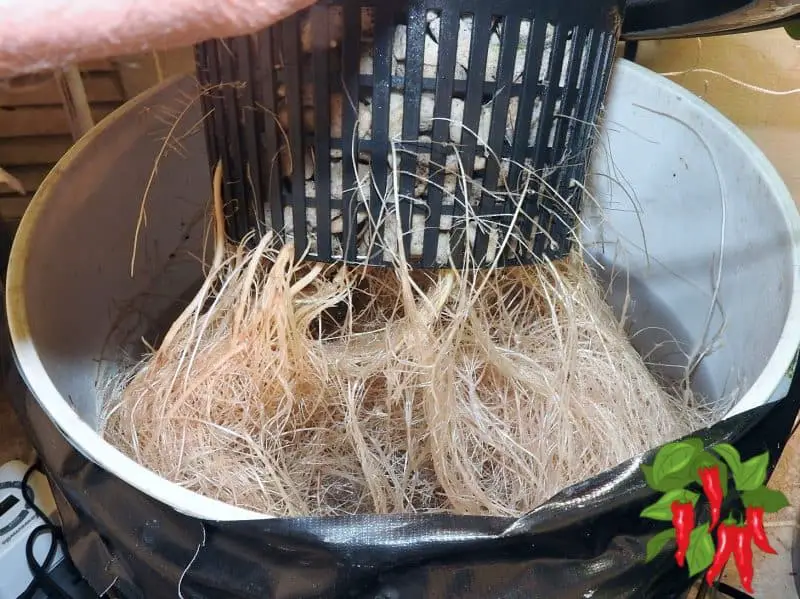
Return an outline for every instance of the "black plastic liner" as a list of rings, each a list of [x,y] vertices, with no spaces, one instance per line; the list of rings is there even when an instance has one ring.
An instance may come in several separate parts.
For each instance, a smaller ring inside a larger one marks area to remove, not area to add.
[[[645,565],[645,546],[657,524],[639,518],[640,511],[656,497],[645,485],[637,459],[563,492],[522,519],[427,516],[365,517],[322,519],[284,519],[232,522],[205,522],[184,515],[138,491],[90,461],[70,446],[31,395],[6,353],[3,365],[8,389],[39,453],[53,487],[73,561],[99,595],[129,599],[192,598],[313,599],[332,598],[394,599],[478,599],[509,598],[578,599],[665,598],[682,596],[692,582],[668,553]],[[698,432],[708,443],[732,442],[745,459],[769,450],[773,470],[793,429],[800,406],[800,379],[796,375],[786,398]],[[655,450],[642,458],[652,460]]]

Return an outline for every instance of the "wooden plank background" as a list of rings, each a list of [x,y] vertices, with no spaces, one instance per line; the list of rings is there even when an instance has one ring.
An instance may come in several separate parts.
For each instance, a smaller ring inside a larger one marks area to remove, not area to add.
[[[0,182],[0,220],[5,221],[11,229],[15,229],[42,180],[73,143],[67,118],[55,80],[50,73],[38,73],[0,82],[0,167],[20,182],[26,193],[21,194]],[[111,61],[95,61],[79,65],[95,122],[99,121],[121,105],[126,99],[126,92],[116,64]]]
[[[61,98],[54,79],[49,73],[38,73],[0,82],[0,167],[19,180],[25,189],[25,194],[19,194],[0,182],[0,220],[6,220],[13,229],[36,190],[46,175],[72,144],[69,125],[61,104]],[[156,84],[160,75],[166,78],[179,73],[192,72],[194,68],[193,52],[190,47],[165,52],[116,57],[112,60],[91,61],[79,65],[95,122],[98,122],[126,101]]]
[[[49,136],[70,135],[69,123],[65,112],[61,106],[36,106],[0,107],[0,138],[16,138],[26,136]],[[98,122],[118,107],[120,103],[100,102],[92,102],[92,114],[95,122]]]
[[[60,106],[61,100],[54,78],[48,75],[41,79],[32,81],[28,85],[21,81],[14,85],[0,86],[0,107],[6,108],[15,107]],[[83,72],[83,79],[87,94],[92,102],[113,103],[120,103],[124,101],[124,89],[116,72],[112,71],[105,72]]]
[[[72,144],[72,139],[68,134],[58,136],[27,136],[15,138],[0,138],[0,165],[9,172],[13,172],[15,167],[23,166],[54,165]]]

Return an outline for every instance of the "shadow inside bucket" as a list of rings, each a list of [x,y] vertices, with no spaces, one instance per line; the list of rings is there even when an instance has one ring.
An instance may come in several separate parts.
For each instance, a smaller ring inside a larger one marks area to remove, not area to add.
[[[618,319],[623,317],[623,310],[627,310],[625,327],[634,348],[644,358],[649,370],[665,388],[675,390],[683,385],[688,360],[686,355],[691,349],[693,337],[683,325],[674,310],[655,294],[651,287],[641,278],[621,271],[605,256],[599,253],[594,256],[603,268],[592,269],[604,288],[608,290],[606,299]],[[712,371],[701,361],[688,380],[691,390],[701,398],[719,398],[724,396],[725,389],[715,389]]]

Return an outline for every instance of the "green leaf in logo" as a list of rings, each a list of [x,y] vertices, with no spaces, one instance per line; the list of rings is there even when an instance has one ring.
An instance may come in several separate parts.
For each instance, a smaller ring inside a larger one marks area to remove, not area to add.
[[[691,534],[689,547],[687,551],[686,557],[689,568],[689,576],[692,577],[705,570],[712,564],[716,549],[707,523],[694,529]]]
[[[658,490],[655,484],[655,480],[653,474],[653,467],[648,465],[642,465],[641,468],[647,485],[650,489]]]
[[[648,563],[657,557],[667,544],[670,541],[675,538],[676,533],[674,528],[670,528],[656,535],[647,543],[646,552],[646,563]]]
[[[719,444],[713,448],[716,453],[721,456],[729,468],[734,478],[734,482],[738,481],[741,477],[742,464],[740,455],[736,448],[728,444]]]
[[[662,492],[662,493],[682,489],[692,482],[693,478],[692,473],[688,470],[668,476],[656,483],[652,466],[642,465],[641,467],[648,487],[654,490]]]
[[[659,450],[653,465],[653,478],[656,485],[661,485],[666,479],[679,476],[687,472],[690,465],[698,452],[695,444],[688,442],[677,442],[666,445]]]
[[[736,486],[739,491],[754,491],[763,486],[766,481],[769,461],[769,454],[765,453],[753,458],[742,464],[742,468],[739,476],[734,478]]]
[[[687,503],[691,503],[694,507],[699,499],[699,494],[683,489],[678,489],[666,493],[656,502],[646,508],[641,512],[640,517],[659,521],[672,522],[672,506],[674,502]]]
[[[763,508],[766,513],[776,513],[789,506],[790,504],[787,498],[782,492],[770,489],[765,487],[760,488],[752,491],[747,491],[742,494],[742,502],[746,507]]]

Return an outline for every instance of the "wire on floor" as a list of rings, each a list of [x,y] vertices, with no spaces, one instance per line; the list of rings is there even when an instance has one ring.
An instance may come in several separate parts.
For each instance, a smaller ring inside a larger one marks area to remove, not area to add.
[[[754,597],[734,587],[722,582],[717,583],[714,587],[710,587],[704,582],[702,586],[699,590],[696,599],[722,599],[726,598],[733,599],[755,599]]]
[[[66,547],[61,528],[54,524],[44,512],[36,504],[33,490],[29,483],[31,476],[37,472],[43,473],[40,461],[38,459],[26,472],[22,480],[21,487],[22,495],[27,507],[33,511],[44,523],[33,530],[26,541],[26,557],[33,579],[19,599],[33,599],[36,592],[41,590],[49,599],[71,599],[71,595],[66,592],[51,578],[50,571],[60,545],[65,556],[66,554]],[[46,534],[50,536],[50,545],[42,564],[37,561],[34,551],[34,547],[38,538]]]

